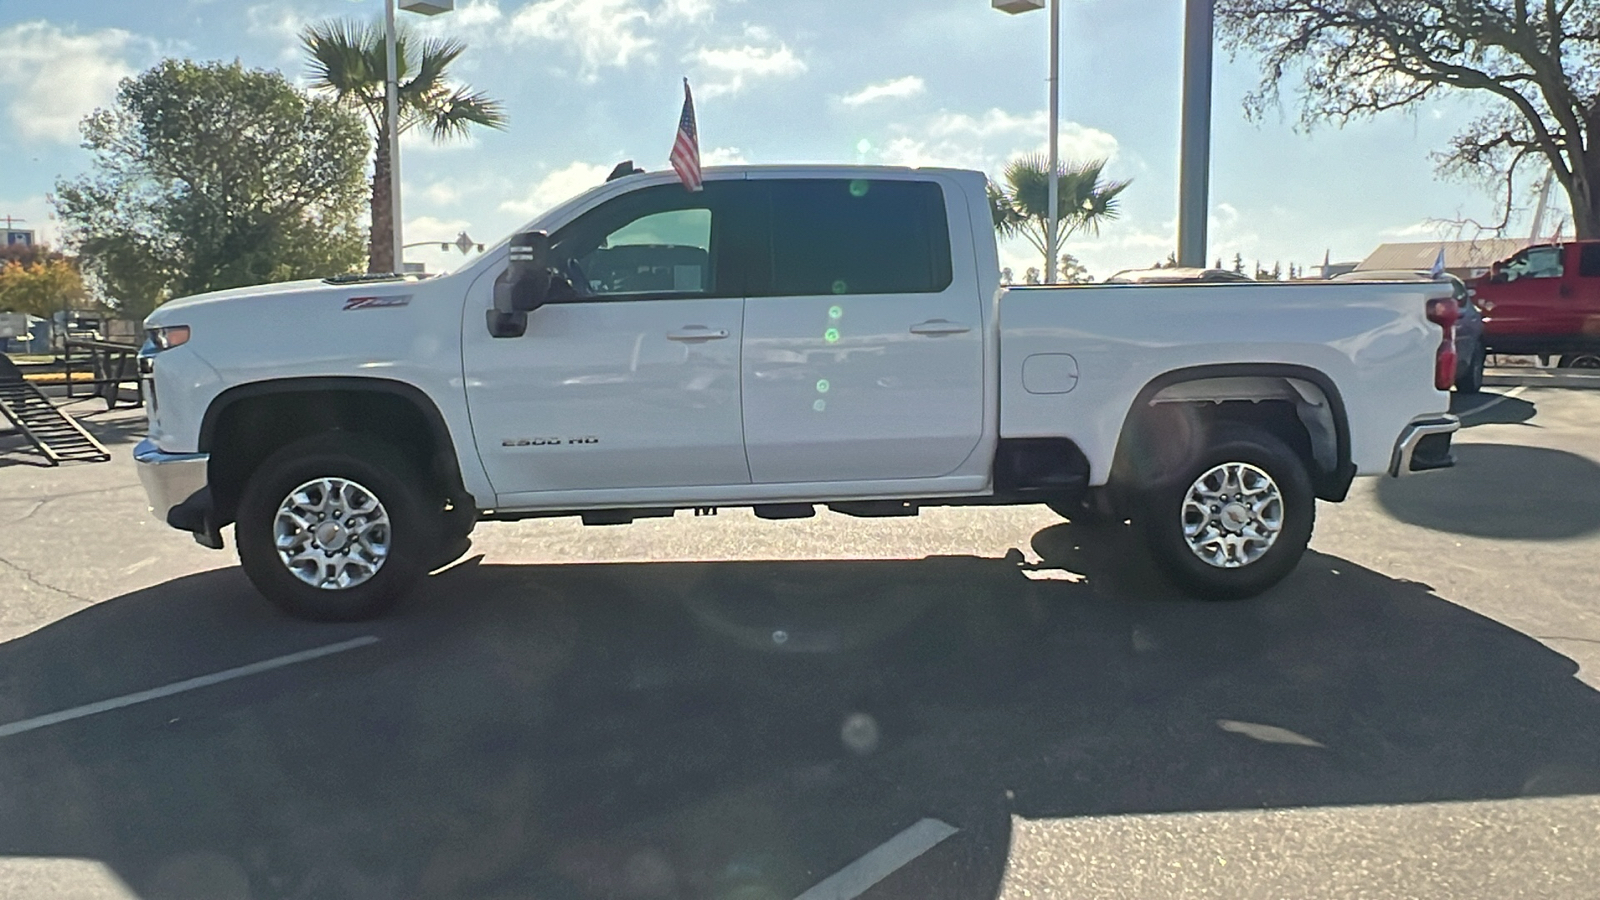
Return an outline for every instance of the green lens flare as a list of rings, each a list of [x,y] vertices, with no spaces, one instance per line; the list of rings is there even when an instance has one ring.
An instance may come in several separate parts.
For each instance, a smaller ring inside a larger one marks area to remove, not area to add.
[[[813,403],[813,409],[818,412],[824,411],[826,407],[825,400],[819,399]]]
[[[835,343],[839,340],[840,336],[838,329],[834,328],[830,328],[825,331],[824,336],[825,341],[830,344]]]
[[[816,390],[820,393],[827,393],[831,387],[830,382],[826,379],[820,379],[816,385]]]
[[[867,180],[858,179],[850,182],[849,191],[852,196],[858,198],[866,196],[870,189],[870,184]]]
[[[831,287],[833,294],[845,294],[848,290],[847,282],[843,280],[836,280]]]
[[[836,320],[842,317],[842,308],[837,305],[833,305],[828,312],[829,318]]]

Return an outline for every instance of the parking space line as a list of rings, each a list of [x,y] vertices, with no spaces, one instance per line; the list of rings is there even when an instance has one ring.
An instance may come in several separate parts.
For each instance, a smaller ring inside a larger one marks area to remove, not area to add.
[[[1461,417],[1473,415],[1489,409],[1507,400],[1518,397],[1528,389],[1528,385],[1521,385],[1513,388],[1503,394],[1494,397],[1487,402],[1457,414]]]
[[[0,725],[0,739],[45,727],[201,688],[376,643],[380,638],[368,635],[265,660],[65,710]]]
[[[799,895],[795,900],[852,900],[870,888],[958,831],[955,827],[933,818],[924,818],[893,837],[881,845]]]

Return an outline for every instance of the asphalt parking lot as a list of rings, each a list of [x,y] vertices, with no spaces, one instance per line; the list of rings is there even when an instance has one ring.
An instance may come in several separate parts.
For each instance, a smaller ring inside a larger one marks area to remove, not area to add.
[[[113,463],[47,470],[0,435],[0,897],[279,898],[963,898],[1596,897],[1600,879],[1600,391],[1500,387],[1463,403],[1457,468],[1401,481],[1362,479],[1345,505],[1321,505],[1313,551],[1289,580],[1255,601],[1208,605],[1176,596],[1116,529],[1081,529],[1038,507],[928,511],[919,519],[764,522],[737,511],[602,529],[554,520],[480,527],[472,556],[434,577],[393,616],[371,624],[319,626],[282,618],[255,594],[227,553],[208,552],[147,516],[129,455],[143,425],[138,412],[74,407],[114,451]]]

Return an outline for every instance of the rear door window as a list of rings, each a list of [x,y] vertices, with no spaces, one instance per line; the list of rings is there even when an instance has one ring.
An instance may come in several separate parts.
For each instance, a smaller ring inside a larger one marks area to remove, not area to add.
[[[769,181],[771,273],[751,287],[750,296],[794,296],[940,293],[952,284],[952,264],[943,192],[937,183],[893,180],[806,179]]]

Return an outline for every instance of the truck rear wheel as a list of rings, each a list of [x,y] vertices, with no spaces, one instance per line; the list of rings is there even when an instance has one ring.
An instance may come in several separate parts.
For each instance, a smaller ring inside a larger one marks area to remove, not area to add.
[[[1268,589],[1292,571],[1307,548],[1314,524],[1315,496],[1305,464],[1277,437],[1255,428],[1238,428],[1234,433],[1211,442],[1191,464],[1141,493],[1139,524],[1159,565],[1178,586],[1202,598],[1222,600],[1249,597]]]
[[[252,475],[239,504],[236,532],[240,562],[248,578],[267,599],[295,617],[326,621],[358,621],[383,614],[414,587],[439,549],[440,510],[435,510],[426,481],[405,457],[381,442],[362,436],[336,432],[308,437],[278,450]]]
[[[1600,369],[1600,352],[1578,352],[1563,355],[1559,361],[1559,368]]]

